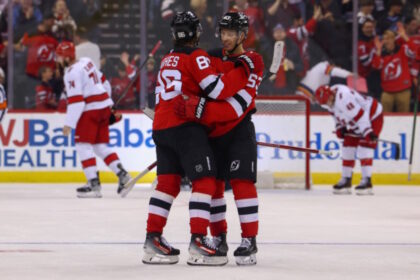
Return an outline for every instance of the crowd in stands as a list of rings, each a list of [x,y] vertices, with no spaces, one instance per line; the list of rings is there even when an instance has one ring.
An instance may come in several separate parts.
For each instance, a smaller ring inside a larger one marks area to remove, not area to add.
[[[260,94],[271,95],[293,95],[299,82],[310,68],[321,61],[327,61],[345,69],[352,70],[352,58],[358,61],[358,75],[367,79],[369,94],[383,102],[385,112],[408,112],[413,107],[415,88],[418,84],[419,64],[416,59],[420,42],[420,12],[417,1],[401,0],[360,0],[357,9],[358,43],[357,57],[352,57],[353,0],[227,0],[230,9],[243,12],[248,16],[250,24],[245,47],[262,53],[266,66],[270,66],[274,43],[279,40],[285,42],[285,55],[279,72],[261,85]],[[132,51],[122,51],[118,57],[109,58],[107,53],[101,53],[101,46],[98,41],[100,31],[98,26],[101,21],[101,8],[106,0],[13,0],[9,5],[13,5],[13,19],[14,73],[14,107],[56,110],[65,108],[65,93],[63,93],[62,72],[55,64],[55,49],[60,41],[74,41],[77,57],[89,56],[111,82],[113,99],[117,100],[136,73],[141,57]],[[174,13],[180,10],[192,9],[200,19],[204,31],[201,37],[200,47],[207,49],[219,47],[221,43],[215,38],[217,23],[224,11],[225,0],[147,0],[147,30],[164,41],[165,51],[169,50],[171,43],[169,23]],[[0,30],[3,35],[0,42],[0,68],[7,69],[7,41],[8,5],[3,3],[0,19]],[[145,99],[149,106],[153,106],[157,67],[155,59],[147,61],[147,91]],[[136,81],[120,104],[123,109],[137,109],[140,103],[140,82]],[[131,1],[118,1],[122,4]]]

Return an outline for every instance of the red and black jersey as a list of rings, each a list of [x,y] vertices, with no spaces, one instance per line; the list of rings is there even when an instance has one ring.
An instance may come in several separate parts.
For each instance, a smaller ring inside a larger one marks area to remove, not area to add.
[[[172,101],[176,98],[182,98],[181,94],[200,96],[205,96],[212,99],[225,99],[232,96],[245,86],[248,82],[248,78],[243,68],[239,67],[233,69],[225,74],[221,74],[211,65],[209,55],[202,49],[187,47],[176,48],[162,58],[157,79],[158,81],[155,92],[156,94],[156,101],[155,116],[153,124],[153,130],[159,130],[178,126],[188,121],[177,116],[174,111]]]
[[[25,35],[22,40],[22,44],[28,46],[27,62],[26,67],[26,73],[34,77],[38,77],[38,73],[40,68],[44,66],[50,67],[51,69],[55,69],[55,50],[59,42],[53,37],[46,34],[30,37]]]
[[[414,52],[415,48],[411,42],[408,43],[401,46],[400,48],[398,45],[393,53],[383,53],[380,57],[375,55],[372,61],[372,67],[381,70],[381,84],[384,91],[389,93],[398,92],[408,89],[410,89],[412,84],[411,81],[410,71],[408,63],[409,60],[414,58],[415,54]]]
[[[367,77],[370,73],[372,69],[372,67],[371,63],[376,51],[374,41],[373,39],[368,41],[364,40],[359,40],[358,43],[358,74],[363,77]]]
[[[118,100],[123,92],[127,87],[131,81],[129,77],[125,76],[126,77],[115,77],[111,79],[112,97],[113,101],[114,101]],[[134,86],[131,86],[127,93],[124,97],[119,103],[119,107],[126,109],[133,107],[135,105],[136,99],[134,92]]]
[[[57,103],[55,99],[55,95],[52,88],[48,83],[42,82],[41,84],[36,86],[36,109],[43,110],[55,110],[57,106]]]
[[[205,113],[203,114],[202,123],[210,127],[211,129],[209,136],[212,137],[217,137],[223,135],[231,130],[243,120],[249,113],[253,113],[255,110],[255,100],[257,93],[258,87],[261,82],[264,68],[263,63],[261,69],[256,69],[256,72],[251,74],[246,85],[239,90],[237,92],[234,96],[227,98],[222,102],[218,101],[211,101],[206,103]],[[215,66],[218,71],[225,73],[229,71],[234,67],[234,62],[237,56],[227,56],[223,49],[219,49],[208,52],[211,58],[211,64]],[[248,51],[243,54],[255,59],[255,56],[259,56],[257,59],[262,59],[258,52]]]

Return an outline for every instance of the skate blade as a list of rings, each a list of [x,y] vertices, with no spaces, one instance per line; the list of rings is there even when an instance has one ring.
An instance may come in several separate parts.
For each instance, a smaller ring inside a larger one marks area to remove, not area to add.
[[[337,190],[339,189],[333,189],[333,194],[340,195],[350,195],[351,193],[351,189],[349,188],[345,188],[347,189],[343,189]]]
[[[189,265],[196,266],[223,266],[227,264],[228,260],[227,256],[223,256],[211,257],[200,255],[191,255],[191,253],[187,261],[188,266]]]
[[[236,256],[235,259],[237,265],[241,266],[245,266],[256,265],[257,263],[256,255],[254,254],[249,255],[251,256]]]
[[[145,253],[143,257],[142,262],[145,264],[164,265],[170,265],[175,264],[179,262],[179,256],[176,255],[172,256],[164,255],[153,253]]]
[[[118,194],[123,198],[125,198],[129,192],[133,189],[136,183],[137,182],[133,179],[132,179],[129,181],[122,187],[118,190]]]
[[[370,187],[369,189],[359,190],[354,191],[357,193],[355,194],[361,196],[370,195],[374,195],[373,191]]]
[[[80,198],[102,198],[102,194],[99,192],[93,192],[85,193],[77,192],[77,197]]]

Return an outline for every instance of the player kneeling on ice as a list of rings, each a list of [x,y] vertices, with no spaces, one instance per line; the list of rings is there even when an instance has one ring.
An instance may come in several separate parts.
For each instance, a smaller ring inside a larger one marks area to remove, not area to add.
[[[102,73],[98,70],[90,59],[85,57],[78,60],[75,59],[75,48],[73,43],[69,42],[61,42],[56,49],[57,61],[64,69],[64,82],[67,94],[68,103],[63,134],[66,136],[70,135],[72,129],[75,129],[75,136],[76,149],[81,161],[82,167],[88,182],[86,185],[77,189],[77,196],[81,198],[89,197],[98,198],[102,197],[96,162],[95,154],[98,155],[119,178],[119,184],[118,193],[130,179],[130,175],[123,167],[119,159],[118,155],[107,146],[109,142],[109,125],[120,120],[121,116],[111,111],[112,101],[102,82]]]
[[[352,172],[355,164],[356,154],[360,161],[361,165],[362,177],[360,184],[355,188],[356,194],[363,195],[373,194],[371,180],[374,151],[377,145],[377,141],[383,125],[382,105],[375,99],[369,96],[363,95],[344,85],[336,85],[331,87],[327,86],[322,86],[317,89],[315,96],[318,103],[324,107],[328,107],[329,112],[333,115],[336,123],[336,134],[339,139],[343,139],[342,158],[342,178],[333,188],[334,194],[350,194],[352,183]]]

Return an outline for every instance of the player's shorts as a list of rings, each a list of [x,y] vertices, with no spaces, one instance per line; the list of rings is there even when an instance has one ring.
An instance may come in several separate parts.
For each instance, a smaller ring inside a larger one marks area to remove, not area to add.
[[[156,145],[157,165],[157,175],[172,174],[177,174],[182,176],[186,175],[191,181],[206,177],[216,177],[216,168],[213,153],[210,147],[206,130],[202,125],[195,123],[187,123],[179,126],[167,129],[153,131],[153,139]]]
[[[75,143],[88,143],[92,144],[107,143],[109,142],[109,120],[111,113],[110,107],[107,107],[102,109],[83,112],[77,124],[75,132]]]
[[[234,129],[223,135],[218,137],[210,138],[210,143],[216,160],[217,172],[217,179],[224,180],[239,179],[250,180],[256,183],[257,157],[257,148],[255,130],[254,124],[251,120],[251,116],[246,116]]]
[[[363,138],[350,136],[345,136],[343,144],[343,146],[348,147],[355,147],[360,146],[368,148],[376,149],[377,145],[377,142],[367,141]],[[371,121],[371,126],[374,134],[379,137],[382,130],[383,124],[383,113],[381,113],[381,114]]]

